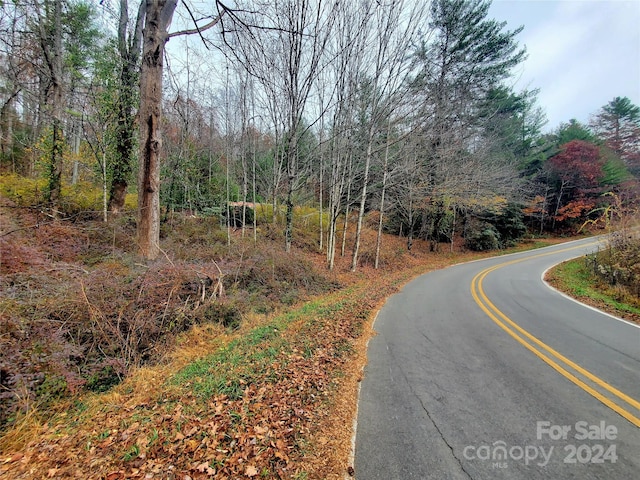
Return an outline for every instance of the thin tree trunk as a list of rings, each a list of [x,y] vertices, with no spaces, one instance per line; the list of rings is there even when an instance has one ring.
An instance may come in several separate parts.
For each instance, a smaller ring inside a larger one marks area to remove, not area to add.
[[[246,213],[247,209],[246,205],[248,197],[248,174],[247,169],[246,154],[243,149],[241,160],[243,173],[243,193],[242,216],[242,220],[241,235],[243,239],[245,237],[246,229]]]
[[[252,135],[254,136],[254,140],[252,143],[252,192],[253,214],[253,236],[254,244],[257,243],[257,215],[256,182],[256,160],[258,144],[258,139],[257,130],[255,127],[255,99],[253,83],[251,85],[251,98],[252,116],[253,130]]]
[[[323,180],[324,158],[323,137],[322,135],[323,131],[323,126],[321,122],[320,139],[320,151],[319,174],[319,250],[321,253],[324,247],[323,242],[324,237],[323,210]]]
[[[323,240],[324,242],[323,221],[323,181],[324,159],[324,145],[323,141],[324,127],[324,113],[321,113],[320,123],[319,146],[320,150],[319,167],[319,242],[318,251],[321,253],[324,247]],[[321,90],[320,99],[320,112],[324,112],[324,96]]]
[[[387,175],[386,169],[383,175],[383,182],[381,195],[380,206],[380,210],[378,226],[376,245],[376,250],[374,266],[375,270],[379,268],[379,263],[380,253],[382,238],[383,220],[385,203],[385,195]]]
[[[272,222],[275,226],[277,222],[277,213],[278,208],[277,193],[279,188],[282,160],[284,156],[282,148],[278,148],[280,144],[279,142],[280,138],[279,129],[276,125],[275,134],[275,143],[274,143],[276,150],[274,153],[273,172],[273,177],[272,181],[273,185],[272,210]]]
[[[540,220],[540,230],[539,232],[541,236],[543,234],[546,217],[547,205],[547,201],[549,192],[549,188],[548,181],[547,179],[545,190]]]
[[[288,178],[286,204],[285,229],[285,251],[290,252],[292,243],[293,229],[293,211],[294,207],[293,200],[294,183],[296,179],[295,167],[297,163],[297,128],[291,133],[292,137],[289,141],[289,150],[287,154],[287,170]]]
[[[345,257],[346,247],[346,241],[347,237],[348,227],[350,213],[351,197],[350,199],[352,184],[353,177],[352,166],[353,158],[351,153],[349,154],[348,165],[349,165],[348,170],[347,195],[345,207],[345,216],[343,224],[342,240],[341,249],[341,257]]]
[[[254,145],[254,150],[252,154],[252,193],[253,215],[253,237],[254,243],[257,243],[257,209],[256,186],[256,153],[257,145]]]
[[[51,86],[51,111],[53,119],[52,126],[52,147],[50,155],[48,186],[48,199],[55,215],[59,208],[61,193],[64,138],[62,125],[63,103],[63,63],[62,40],[62,0],[54,0],[53,8],[54,26],[52,37],[42,36],[40,41],[52,43],[43,46],[49,69]],[[46,14],[51,16],[51,11]]]
[[[457,209],[455,205],[453,205],[453,213],[452,226],[451,233],[450,248],[450,252],[453,253],[454,249],[454,241],[455,235],[456,219]]]
[[[345,207],[344,218],[342,232],[342,237],[340,257],[344,257],[346,252],[346,241],[347,237],[348,227],[350,212],[350,202],[348,197]]]
[[[103,185],[103,221],[106,223],[108,220],[108,199],[107,194],[108,190],[107,183],[107,168],[106,153],[103,149],[102,156],[102,163]]]
[[[388,162],[390,142],[391,118],[389,116],[387,127],[386,143],[383,164],[383,176],[381,196],[379,212],[379,218],[376,245],[376,251],[374,264],[374,268],[378,270],[382,237],[383,217],[384,217],[385,199],[386,187],[388,172]]]
[[[337,226],[340,215],[342,198],[344,190],[347,171],[347,160],[343,161],[342,148],[340,148],[338,136],[334,136],[332,141],[331,168],[331,175],[329,189],[329,220],[327,254],[327,262],[329,270],[333,270],[335,263],[337,236]],[[334,119],[338,118],[337,114]]]
[[[412,192],[410,188],[409,193],[409,202],[408,223],[407,246],[407,250],[410,251],[412,247],[413,241],[413,225],[414,221],[413,214],[413,203]]]
[[[230,105],[229,94],[230,85],[229,82],[229,76],[228,65],[226,71],[225,102],[225,111],[226,148],[227,152],[225,177],[226,191],[226,214],[227,246],[231,246],[231,215],[230,200],[231,202],[230,193],[230,163],[232,154],[231,135]]]
[[[228,156],[226,164],[226,215],[227,223],[226,227],[227,233],[227,245],[230,246],[231,244],[231,215],[230,200],[231,202],[230,193],[230,187],[229,182],[230,178],[229,167],[230,158]]]
[[[248,197],[248,170],[247,166],[248,134],[247,94],[247,79],[240,81],[241,85],[241,103],[240,107],[241,111],[241,128],[240,149],[242,173],[243,174],[242,193],[243,197],[242,202],[242,216],[241,235],[244,239],[246,232],[246,205]]]
[[[79,180],[79,161],[78,161],[80,150],[80,144],[81,140],[80,135],[80,126],[75,124],[73,134],[73,148],[74,158],[72,172],[72,185],[76,185]]]
[[[360,246],[362,227],[365,211],[367,195],[367,190],[369,178],[369,172],[372,154],[374,137],[374,123],[372,122],[369,131],[367,149],[363,177],[363,185],[360,198],[360,203],[356,228],[355,240],[352,257],[351,267],[351,271],[355,272],[357,268],[357,263]]]
[[[213,161],[214,143],[214,129],[213,127],[214,123],[214,119],[213,108],[212,106],[210,111],[209,128],[209,141],[208,164],[208,183],[210,188],[212,180]]]
[[[566,185],[565,181],[562,181],[560,191],[558,195],[557,201],[552,224],[552,230],[555,230],[556,223],[556,219],[558,215],[561,203],[562,197],[564,192],[564,188]]]

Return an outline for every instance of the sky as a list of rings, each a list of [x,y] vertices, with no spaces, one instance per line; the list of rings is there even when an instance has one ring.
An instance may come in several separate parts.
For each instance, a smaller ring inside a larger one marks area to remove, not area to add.
[[[543,130],[550,131],[574,118],[583,123],[588,123],[590,117],[615,97],[627,97],[636,105],[640,105],[640,0],[494,0],[488,16],[506,22],[508,31],[523,25],[524,29],[517,37],[519,44],[527,47],[528,59],[514,71],[516,80],[514,86],[516,90],[539,88],[538,103],[546,113],[548,122]]]

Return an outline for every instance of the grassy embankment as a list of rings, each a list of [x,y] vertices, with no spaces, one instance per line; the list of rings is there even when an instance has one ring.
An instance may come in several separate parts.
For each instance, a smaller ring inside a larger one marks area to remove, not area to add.
[[[546,280],[557,289],[578,300],[614,315],[640,324],[640,298],[629,293],[628,289],[621,286],[614,286],[607,282],[600,276],[594,274],[592,262],[587,260],[587,256],[565,262],[550,270],[547,274]]]

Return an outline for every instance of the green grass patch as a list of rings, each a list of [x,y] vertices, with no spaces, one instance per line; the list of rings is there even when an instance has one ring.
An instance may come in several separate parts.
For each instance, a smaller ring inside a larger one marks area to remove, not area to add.
[[[550,270],[548,274],[548,279],[553,286],[573,297],[617,313],[627,313],[633,315],[640,315],[640,302],[629,299],[628,294],[619,288],[609,285],[593,273],[583,257],[565,262]]]
[[[322,300],[311,301],[292,311],[275,318],[271,323],[254,328],[243,336],[232,341],[214,353],[192,363],[180,370],[170,381],[174,385],[187,386],[198,396],[204,399],[208,399],[216,395],[226,395],[231,399],[237,399],[242,397],[244,386],[261,378],[276,380],[269,372],[270,367],[277,359],[281,364],[288,358],[280,353],[290,352],[291,348],[290,342],[283,334],[291,323],[302,319],[308,324],[312,324],[320,318],[327,318],[343,308],[343,302],[336,298],[328,303],[326,298]]]

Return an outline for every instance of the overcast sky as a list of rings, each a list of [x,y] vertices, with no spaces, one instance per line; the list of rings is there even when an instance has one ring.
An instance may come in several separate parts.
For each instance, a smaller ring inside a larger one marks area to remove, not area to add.
[[[616,96],[627,97],[636,105],[640,105],[640,0],[494,0],[488,16],[508,22],[507,29],[512,30],[524,24],[524,30],[518,36],[519,43],[527,47],[528,59],[516,71],[518,80],[515,86],[517,90],[539,88],[538,104],[545,110],[549,121],[544,130],[553,130],[562,122],[575,118],[584,123],[588,122],[590,116]]]

